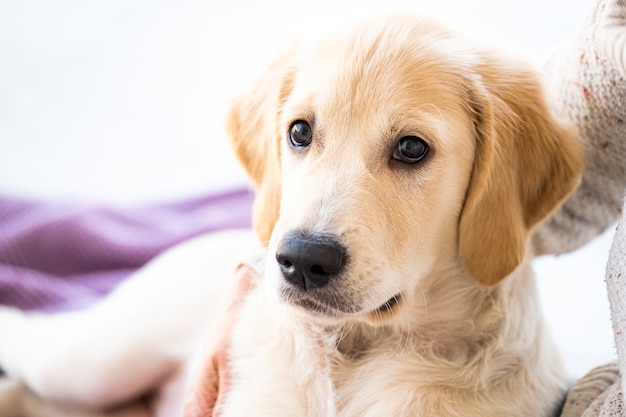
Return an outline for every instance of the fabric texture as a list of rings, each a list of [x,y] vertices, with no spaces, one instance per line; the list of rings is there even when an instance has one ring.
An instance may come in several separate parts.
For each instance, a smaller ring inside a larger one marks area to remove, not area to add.
[[[158,204],[130,208],[97,206],[78,203],[54,203],[14,199],[0,197],[0,304],[18,307],[26,310],[57,311],[87,307],[114,288],[119,282],[168,247],[197,235],[222,229],[250,227],[251,209],[253,194],[249,190],[240,189],[169,204]]]
[[[626,200],[622,212],[622,216],[616,230],[616,234],[611,248],[607,265],[606,281],[611,310],[611,315],[619,366],[622,376],[626,374],[626,263]],[[620,399],[623,392],[626,392],[626,380],[622,377],[621,386]],[[625,415],[621,413],[616,415]]]
[[[607,365],[596,368],[586,375],[573,386],[569,393],[562,412],[561,417],[589,417],[589,413],[593,414],[598,412],[598,408],[605,402],[607,396],[611,395],[615,398],[614,391],[619,391],[619,370],[616,363],[612,363]]]
[[[538,254],[566,252],[578,248],[603,231],[621,217],[610,252],[606,273],[606,282],[618,359],[616,363],[596,368],[574,384],[566,398],[561,417],[620,417],[626,415],[624,401],[626,366],[626,254],[626,203],[623,198],[626,188],[626,2],[622,0],[600,0],[593,9],[580,37],[569,47],[562,50],[550,63],[547,72],[551,93],[563,114],[575,123],[586,146],[587,158],[581,186],[549,220],[538,231],[532,240]]]
[[[626,203],[625,201],[621,219],[616,229],[616,235],[610,251],[609,259],[607,264],[606,283],[611,309],[611,314],[618,360],[618,362],[596,368],[574,384],[568,395],[562,412],[561,417],[620,417],[626,415],[626,409],[623,396],[626,370],[626,231]]]
[[[623,14],[622,31],[626,32],[626,7],[623,0],[600,0],[592,11],[578,39],[562,47],[549,62],[546,71],[550,99],[554,101],[557,110],[567,119],[573,122],[581,134],[586,150],[586,163],[581,185],[555,214],[537,230],[533,239],[537,255],[565,253],[577,249],[608,228],[618,220],[626,187],[626,74],[620,71],[616,62],[603,55],[602,51],[608,48],[606,39],[599,43],[597,36],[607,24],[608,17]],[[611,28],[618,24],[612,19]]]

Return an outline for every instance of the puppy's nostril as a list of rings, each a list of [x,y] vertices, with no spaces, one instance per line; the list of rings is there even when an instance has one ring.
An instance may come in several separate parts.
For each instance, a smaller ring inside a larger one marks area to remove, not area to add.
[[[289,282],[305,290],[323,287],[339,274],[345,263],[345,248],[334,238],[324,235],[311,235],[299,232],[293,232],[285,236],[279,243],[276,254],[276,258],[285,279]]]
[[[283,266],[289,268],[293,266],[293,262],[292,264],[289,260],[284,259],[284,260],[278,262]]]
[[[324,275],[330,275],[330,272],[327,272],[322,266],[318,265],[315,265],[311,266],[310,270],[313,274]]]

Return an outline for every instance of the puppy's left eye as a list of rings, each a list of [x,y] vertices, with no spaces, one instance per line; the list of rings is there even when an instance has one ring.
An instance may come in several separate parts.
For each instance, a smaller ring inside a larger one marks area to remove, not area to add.
[[[400,161],[410,164],[414,164],[419,162],[425,158],[429,150],[428,144],[422,139],[416,136],[407,136],[400,139],[393,153],[393,158]]]
[[[310,125],[306,122],[301,120],[297,120],[291,124],[288,134],[290,144],[294,147],[307,147],[311,143],[313,135],[312,129]]]

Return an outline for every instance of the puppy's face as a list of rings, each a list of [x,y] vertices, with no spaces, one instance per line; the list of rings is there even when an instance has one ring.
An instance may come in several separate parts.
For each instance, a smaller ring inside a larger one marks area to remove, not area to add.
[[[269,246],[270,254],[281,256],[281,250],[292,241],[300,241],[298,250],[313,252],[312,247],[334,246],[342,261],[339,267],[326,266],[324,258],[334,256],[325,252],[319,258],[301,261],[269,259],[268,278],[276,281],[276,289],[283,299],[326,314],[358,314],[380,318],[394,304],[410,298],[416,284],[441,263],[455,262],[459,216],[472,170],[475,134],[472,120],[458,94],[463,87],[461,78],[439,60],[419,63],[414,57],[422,54],[372,40],[367,55],[355,41],[337,48],[306,51],[291,94],[285,103],[280,125],[283,134],[280,143],[282,186],[280,213]],[[292,281],[284,278],[290,266],[296,276]]]
[[[367,22],[344,34],[290,51],[258,86],[253,96],[235,104],[229,126],[237,153],[259,187],[255,223],[262,239],[271,235],[266,276],[278,298],[319,316],[382,323],[413,302],[420,285],[428,277],[457,273],[473,276],[478,283],[493,285],[506,276],[522,261],[529,229],[544,216],[575,186],[581,162],[571,136],[548,115],[536,81],[526,70],[489,60],[441,27],[419,19],[393,17],[386,20]],[[555,156],[558,148],[566,147],[565,157]],[[559,181],[557,188],[545,184],[549,180]]]

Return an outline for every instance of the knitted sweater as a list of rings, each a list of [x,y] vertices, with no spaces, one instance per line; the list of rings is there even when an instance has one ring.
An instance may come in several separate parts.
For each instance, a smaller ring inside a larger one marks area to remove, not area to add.
[[[587,155],[585,170],[580,187],[548,221],[538,228],[532,241],[537,254],[555,254],[569,252],[583,245],[617,221],[626,189],[626,8],[624,0],[601,0],[593,11],[580,36],[573,44],[564,48],[551,60],[546,71],[549,94],[560,112],[575,123],[584,141]],[[610,57],[605,51],[620,50],[606,38],[607,27],[621,46],[622,55],[614,51]],[[612,18],[621,14],[623,19],[621,28],[614,23]]]
[[[568,395],[562,412],[561,417],[620,417],[626,415],[623,394],[626,390],[626,379],[620,376],[626,374],[626,251],[626,203],[625,203],[611,250],[607,266],[606,281],[610,303],[618,362],[595,368],[573,386]]]
[[[599,0],[584,26],[580,36],[574,43],[561,51],[549,64],[546,72],[550,94],[558,110],[577,126],[586,147],[587,157],[581,185],[566,201],[563,206],[538,228],[533,237],[533,246],[537,254],[556,254],[571,251],[581,246],[613,224],[621,216],[607,266],[606,282],[610,304],[618,361],[595,369],[575,384],[570,391],[560,417],[617,417],[626,415],[623,394],[626,390],[626,364],[626,203],[622,206],[626,189],[626,0]]]

